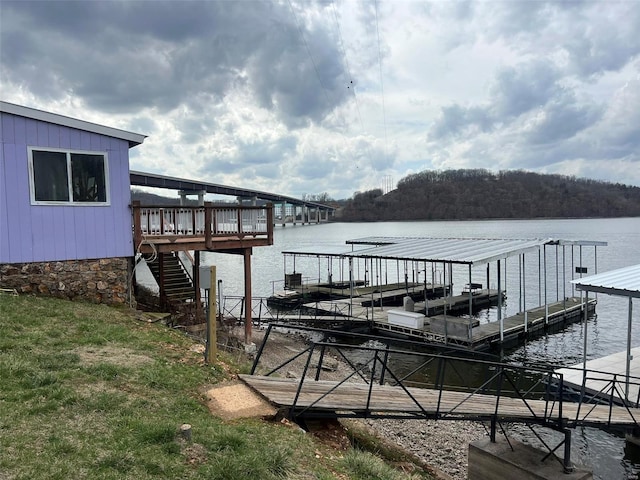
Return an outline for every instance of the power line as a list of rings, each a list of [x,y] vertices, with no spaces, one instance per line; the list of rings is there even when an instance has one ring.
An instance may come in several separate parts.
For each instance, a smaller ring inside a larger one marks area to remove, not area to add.
[[[347,55],[344,46],[344,42],[336,9],[335,2],[332,0],[331,4],[332,4],[334,16],[339,37],[340,42],[339,44],[341,49],[345,64],[348,76],[348,79],[350,83],[347,87],[353,94],[357,110],[358,118],[362,129],[364,132],[364,125],[363,123],[358,100],[353,82],[353,77],[351,73]]]
[[[380,80],[381,94],[382,103],[383,123],[384,130],[385,148],[385,158],[388,154],[387,127],[385,105],[384,90],[382,70],[382,63],[380,43],[380,38],[378,16],[378,5],[377,0],[374,1],[375,9],[376,26],[377,38],[378,49],[379,69]]]
[[[327,91],[326,87],[322,81],[319,71],[311,53],[310,49],[298,20],[297,16],[290,0],[288,0],[289,7],[293,15],[296,26],[305,46],[309,57],[312,63],[317,77],[321,87],[324,93],[327,105],[331,104]]]

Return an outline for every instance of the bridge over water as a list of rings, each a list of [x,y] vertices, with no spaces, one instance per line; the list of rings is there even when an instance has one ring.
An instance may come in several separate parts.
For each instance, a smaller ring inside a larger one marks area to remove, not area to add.
[[[449,347],[445,350],[424,352],[424,344],[403,340],[393,340],[361,334],[301,327],[295,328],[311,339],[306,349],[294,353],[279,365],[266,369],[262,363],[262,353],[269,344],[269,335],[273,328],[284,328],[292,332],[291,325],[272,325],[267,330],[250,375],[240,375],[243,381],[295,419],[319,417],[386,418],[456,420],[471,420],[489,423],[489,436],[495,441],[497,426],[504,422],[513,422],[547,427],[564,433],[564,440],[554,448],[548,447],[550,457],[560,446],[564,446],[563,466],[567,471],[571,470],[571,428],[587,426],[608,430],[628,431],[640,427],[640,398],[630,399],[624,395],[626,385],[640,386],[640,378],[616,375],[582,369],[582,388],[564,385],[564,374],[551,367],[516,366],[503,363],[493,356],[479,355],[470,358],[468,353]],[[600,392],[592,392],[584,386],[595,375],[601,384]],[[345,368],[327,368],[327,358],[339,359]],[[609,400],[602,403],[603,393]]]
[[[306,201],[293,197],[273,193],[194,180],[173,177],[137,171],[130,171],[130,182],[132,186],[141,186],[174,190],[178,191],[182,199],[193,195],[197,196],[201,205],[205,194],[215,194],[236,197],[240,203],[255,205],[258,200],[274,203],[274,223],[283,225],[301,223],[319,223],[329,220],[335,212],[335,207],[318,202]]]

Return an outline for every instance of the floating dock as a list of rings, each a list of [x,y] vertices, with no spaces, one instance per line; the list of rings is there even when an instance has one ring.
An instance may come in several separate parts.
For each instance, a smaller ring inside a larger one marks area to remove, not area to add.
[[[434,320],[426,316],[424,327],[420,329],[407,327],[391,324],[386,319],[376,319],[373,327],[383,334],[386,332],[432,343],[451,344],[460,346],[476,351],[484,351],[496,348],[514,346],[520,344],[526,339],[557,331],[572,323],[579,322],[583,316],[584,303],[577,297],[572,297],[564,300],[530,310],[502,319],[503,333],[501,340],[499,320],[474,326],[472,318],[436,316]],[[589,300],[587,307],[590,313],[595,312],[596,300]]]
[[[287,256],[293,257],[293,273],[285,275],[285,286],[291,290],[293,281],[301,287],[300,260],[305,257],[318,262],[317,278],[321,278],[321,263],[326,261],[328,277],[339,271],[340,278],[348,278],[350,285],[364,274],[363,286],[348,291],[349,306],[323,301],[329,298],[311,298],[302,307],[304,314],[328,315],[350,317],[368,321],[371,329],[383,335],[399,335],[439,345],[457,345],[472,351],[516,346],[529,338],[557,331],[572,323],[595,311],[595,300],[584,301],[567,290],[568,280],[572,281],[575,274],[584,275],[588,270],[583,261],[582,251],[584,247],[594,247],[594,267],[597,246],[606,246],[606,242],[556,239],[501,239],[390,237],[367,237],[347,241],[351,251],[328,249],[324,252],[314,249],[284,251],[286,272]],[[514,275],[517,275],[517,289],[521,312],[506,318],[501,318],[507,285],[515,290]],[[415,303],[407,302],[406,311],[417,315],[414,323],[389,318],[389,305],[401,306],[405,296],[411,296]],[[472,320],[474,312],[494,305],[498,305],[498,321],[477,325]],[[537,292],[539,306],[526,311],[527,287]],[[451,295],[454,282],[459,284],[462,279],[466,289],[459,295]],[[548,249],[554,252],[555,265],[549,265]],[[435,295],[435,286],[442,287],[439,298],[427,298]],[[397,278],[399,283],[386,285],[387,278]],[[577,247],[579,256],[575,258],[574,251]],[[549,282],[555,272],[555,282]],[[415,290],[408,289],[409,284],[415,286]],[[335,289],[331,289],[336,296],[340,293]]]
[[[415,301],[426,300],[446,296],[449,292],[449,286],[438,284],[398,283],[370,286],[365,286],[361,283],[351,286],[343,281],[336,283],[307,283],[291,287],[268,298],[267,303],[270,307],[279,308],[284,310],[297,308],[306,303],[313,301],[320,302],[332,300],[352,299],[353,303],[364,307],[395,306],[402,305],[404,298],[408,296]],[[452,308],[457,304],[454,301]]]
[[[565,388],[572,388],[576,392],[580,392],[584,383],[585,393],[597,400],[619,404],[623,404],[625,397],[633,404],[638,404],[640,397],[640,347],[631,348],[631,355],[628,388],[628,395],[626,391],[626,380],[627,354],[626,350],[584,362],[565,368],[558,369],[557,373],[562,374]],[[617,389],[612,389],[611,385],[617,385]],[[588,373],[585,379],[585,365]],[[625,384],[621,389],[620,384]]]
[[[426,302],[419,302],[415,304],[414,311],[425,314],[425,316],[430,317],[437,315],[445,315],[443,314],[458,315],[468,312],[470,305],[470,295],[468,293],[459,295],[443,297]],[[476,311],[480,309],[489,307],[498,304],[498,290],[492,289],[483,289],[478,291],[471,296],[471,307],[472,311]],[[504,290],[501,298],[506,298]]]
[[[356,289],[357,296],[354,301],[365,307],[394,306],[402,305],[403,299],[407,296],[414,300],[434,299],[446,295],[449,291],[449,287],[437,284],[435,285],[428,284],[424,285],[416,284],[409,286],[402,284],[392,284],[394,285],[373,288],[369,287],[370,293],[364,293],[362,288]]]

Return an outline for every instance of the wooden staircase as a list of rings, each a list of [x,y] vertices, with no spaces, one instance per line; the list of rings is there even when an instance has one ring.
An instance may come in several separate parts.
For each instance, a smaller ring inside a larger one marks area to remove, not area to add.
[[[194,286],[191,277],[188,273],[178,257],[178,252],[172,252],[168,253],[159,253],[155,258],[145,256],[144,258],[160,289],[164,296],[161,300],[171,306],[178,306],[189,301],[194,302],[195,298]],[[163,276],[160,272],[160,261],[162,257],[163,267]]]

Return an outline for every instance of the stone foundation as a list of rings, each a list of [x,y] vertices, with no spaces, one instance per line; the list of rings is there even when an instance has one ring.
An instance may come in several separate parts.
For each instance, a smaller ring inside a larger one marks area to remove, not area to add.
[[[117,304],[124,304],[129,300],[128,283],[130,268],[130,258],[114,258],[83,260],[74,260],[50,262],[40,262],[13,264],[0,264],[0,288],[14,289],[23,294],[35,294],[58,297],[72,300],[81,299],[94,303]]]

